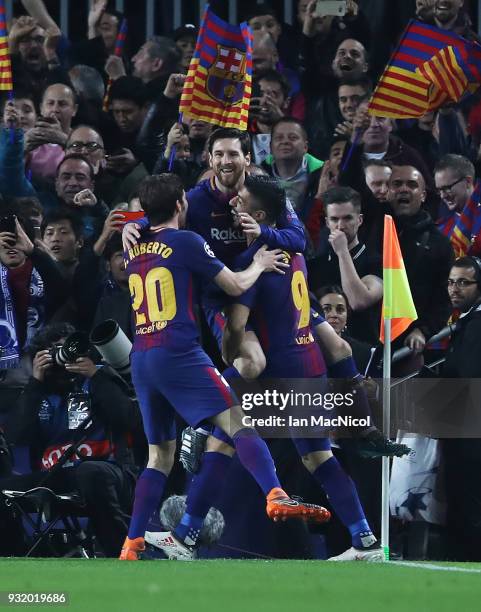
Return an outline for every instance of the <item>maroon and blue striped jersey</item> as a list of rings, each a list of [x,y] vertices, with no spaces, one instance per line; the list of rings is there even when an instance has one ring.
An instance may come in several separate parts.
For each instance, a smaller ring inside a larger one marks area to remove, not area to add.
[[[224,268],[224,264],[217,259],[208,244],[197,233],[169,228],[163,228],[159,230],[143,232],[138,244],[124,253],[134,316],[134,351],[144,351],[154,347],[163,347],[177,351],[188,350],[199,345],[199,336],[194,313],[194,306],[198,300],[198,292],[200,281],[209,282]]]

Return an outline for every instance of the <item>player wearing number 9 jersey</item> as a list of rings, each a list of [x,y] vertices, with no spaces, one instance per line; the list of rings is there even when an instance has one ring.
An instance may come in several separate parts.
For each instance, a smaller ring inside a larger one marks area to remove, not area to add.
[[[178,177],[169,173],[145,178],[140,187],[139,196],[143,208],[148,215],[151,229],[140,239],[139,243],[124,253],[135,320],[134,345],[131,359],[132,377],[140,407],[149,447],[149,463],[137,482],[131,525],[120,556],[121,560],[135,560],[145,547],[144,535],[148,520],[160,503],[166,480],[173,463],[175,448],[175,411],[194,427],[208,421],[232,438],[241,462],[256,480],[267,497],[268,507],[290,516],[308,515],[318,520],[329,516],[321,506],[309,507],[289,498],[281,488],[269,451],[254,429],[244,427],[243,414],[227,382],[222,378],[200,346],[193,312],[199,281],[213,281],[230,296],[238,295],[251,287],[263,271],[284,271],[281,251],[269,251],[264,247],[258,251],[248,269],[234,274],[215,257],[207,243],[200,236],[178,229],[184,221],[187,205],[184,189]]]

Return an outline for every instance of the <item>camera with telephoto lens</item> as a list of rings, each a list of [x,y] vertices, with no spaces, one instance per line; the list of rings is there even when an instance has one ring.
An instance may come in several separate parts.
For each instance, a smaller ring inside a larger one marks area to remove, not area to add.
[[[88,335],[82,332],[74,332],[68,336],[62,345],[56,345],[50,350],[50,354],[55,364],[62,367],[69,363],[74,363],[78,359],[89,355],[90,343]]]
[[[132,343],[115,320],[109,319],[96,326],[90,335],[90,341],[100,353],[103,360],[119,373],[122,377],[130,375],[130,355],[132,347]]]

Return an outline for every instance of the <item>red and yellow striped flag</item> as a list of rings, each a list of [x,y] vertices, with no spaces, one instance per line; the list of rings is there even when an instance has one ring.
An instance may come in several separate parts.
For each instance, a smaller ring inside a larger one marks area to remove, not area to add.
[[[369,104],[371,114],[384,117],[399,118],[415,118],[437,109],[450,102],[457,102],[477,91],[481,81],[481,46],[476,42],[469,41],[450,31],[446,31],[419,21],[411,21],[406,29],[397,49],[393,54],[378,84]]]
[[[7,91],[12,91],[13,87],[13,83],[11,63],[9,51],[7,26],[6,21],[5,0],[0,0],[0,90]]]
[[[233,25],[225,22],[218,17],[207,7],[200,30],[195,50],[184,86],[179,109],[185,115],[224,127],[231,127],[246,131],[251,93],[252,55],[252,34],[247,24]]]
[[[380,340],[384,343],[384,323],[385,319],[391,319],[391,339],[394,340],[398,337],[418,318],[412,297],[393,218],[389,215],[385,215],[384,222],[383,263],[383,276],[384,292],[380,336]]]

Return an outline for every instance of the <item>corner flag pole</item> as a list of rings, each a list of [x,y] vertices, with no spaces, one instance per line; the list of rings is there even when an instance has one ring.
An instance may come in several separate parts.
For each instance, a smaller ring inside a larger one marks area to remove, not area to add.
[[[384,340],[383,363],[383,433],[386,438],[390,437],[391,378],[391,319],[384,317]],[[382,457],[382,497],[381,520],[381,545],[383,549],[385,562],[389,560],[389,529],[390,507],[389,502],[390,494],[390,468],[389,457]]]

